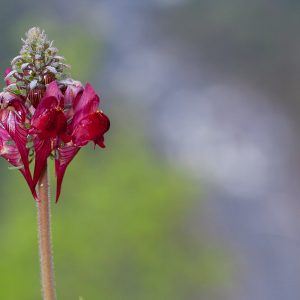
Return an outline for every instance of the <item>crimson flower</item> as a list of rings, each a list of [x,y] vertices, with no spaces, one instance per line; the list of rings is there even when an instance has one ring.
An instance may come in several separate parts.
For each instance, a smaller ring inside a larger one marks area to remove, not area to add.
[[[35,166],[33,180],[34,187],[37,184],[47,160],[53,150],[55,150],[61,140],[64,142],[70,141],[66,134],[67,128],[67,120],[63,110],[64,109],[63,96],[55,81],[54,81],[48,85],[45,95],[41,100],[36,109],[31,120],[31,127],[29,133],[34,136],[33,140],[35,153]]]
[[[102,112],[98,110],[100,100],[90,84],[87,84],[82,92],[79,88],[73,94],[69,90],[66,91],[68,95],[72,94],[71,99],[72,107],[73,116],[69,118],[70,124],[68,127],[68,133],[71,137],[71,142],[58,147],[58,158],[56,159],[57,189],[56,199],[58,200],[60,193],[61,185],[65,171],[69,163],[70,163],[81,147],[85,146],[90,141],[91,141],[103,148],[105,147],[104,142],[104,133],[108,131],[110,126],[110,122],[107,116]]]
[[[6,68],[4,79],[6,86],[0,96],[0,155],[4,158],[15,168],[21,171],[35,199],[37,199],[36,187],[47,164],[48,157],[55,160],[55,169],[57,180],[56,201],[58,201],[64,176],[68,166],[80,149],[90,142],[104,149],[104,134],[109,130],[110,124],[109,118],[99,109],[100,99],[90,84],[83,85],[69,77],[64,71],[70,67],[64,63],[64,58],[57,53],[58,51],[48,39],[44,32],[37,28],[32,28],[27,32],[20,54],[13,59],[11,63],[12,68]],[[31,162],[34,166],[30,166]]]
[[[55,165],[57,180],[56,202],[60,195],[63,178],[67,167],[72,160],[81,148],[91,141],[100,147],[104,149],[104,135],[108,130],[110,126],[110,122],[107,116],[103,112],[99,110],[100,98],[89,83],[84,87],[77,82],[77,85],[71,84],[66,87],[63,92],[59,87],[56,81],[52,81],[47,87],[36,108],[32,105],[28,108],[25,100],[10,93],[2,94],[2,103],[5,107],[0,110],[0,155],[8,161],[15,167],[19,168],[26,180],[34,197],[36,198],[35,188],[49,156],[55,157]],[[35,163],[33,175],[32,177],[29,166],[29,153],[32,149]],[[33,146],[28,146],[31,142]]]

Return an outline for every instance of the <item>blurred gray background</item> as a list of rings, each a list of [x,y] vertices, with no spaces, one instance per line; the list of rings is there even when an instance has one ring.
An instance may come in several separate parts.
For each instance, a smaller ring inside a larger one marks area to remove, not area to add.
[[[300,47],[300,2],[295,0],[225,0],[182,0],[44,1],[19,1],[1,2],[2,35],[0,65],[4,71],[21,46],[20,39],[31,26],[43,27],[71,65],[73,78],[92,83],[102,95],[102,109],[111,117],[112,127],[107,140],[107,149],[96,154],[92,149],[81,152],[66,175],[61,202],[53,208],[53,236],[59,299],[66,299],[139,299],[164,300],[168,299],[295,300],[300,298],[300,230],[299,179]],[[34,222],[34,204],[19,174],[6,172],[6,163],[1,163],[1,189],[4,195],[1,207],[0,252],[8,258],[0,264],[0,286],[4,299],[37,299],[39,294]],[[17,237],[25,227],[29,231],[28,251],[24,249],[26,233],[20,241]],[[14,188],[17,179],[27,198],[24,202]]]

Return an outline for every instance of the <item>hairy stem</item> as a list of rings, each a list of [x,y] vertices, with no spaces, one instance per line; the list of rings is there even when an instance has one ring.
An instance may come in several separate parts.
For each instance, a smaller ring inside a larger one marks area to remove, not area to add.
[[[51,224],[50,205],[50,201],[49,186],[47,164],[46,164],[38,184],[38,190],[39,202],[37,202],[38,216],[38,224],[39,246],[41,276],[42,291],[44,300],[55,300],[56,298],[55,285],[54,278],[53,259],[52,255],[51,234]]]

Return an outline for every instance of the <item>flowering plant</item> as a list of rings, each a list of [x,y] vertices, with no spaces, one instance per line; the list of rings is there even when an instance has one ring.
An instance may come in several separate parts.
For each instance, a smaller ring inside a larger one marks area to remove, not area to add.
[[[12,60],[11,67],[5,71],[5,80],[6,86],[0,96],[0,155],[10,163],[13,168],[20,170],[24,177],[39,208],[39,225],[46,228],[49,236],[43,236],[43,228],[40,232],[40,252],[43,265],[43,258],[49,269],[51,269],[52,261],[49,227],[49,206],[47,168],[47,161],[49,157],[54,159],[57,180],[56,201],[59,199],[63,178],[67,167],[81,148],[91,141],[100,147],[104,148],[104,134],[109,130],[110,122],[107,116],[99,109],[100,99],[90,84],[83,85],[78,81],[71,79],[65,71],[70,67],[64,63],[64,58],[58,55],[58,51],[48,39],[45,33],[38,28],[31,28],[26,34],[20,54]],[[55,291],[47,292],[47,285],[53,285],[53,274],[47,274],[53,270],[45,270],[42,264],[42,283],[44,291],[44,299],[55,299]],[[48,249],[42,249],[44,241],[47,245]],[[29,166],[34,163],[34,168]]]
[[[104,133],[109,130],[110,123],[108,118],[102,111],[98,110],[100,99],[90,84],[84,86],[79,82],[66,77],[64,70],[70,66],[63,63],[64,58],[57,55],[58,50],[52,46],[52,42],[49,42],[45,33],[38,28],[33,28],[28,31],[26,39],[19,55],[12,60],[12,68],[6,70],[5,82],[7,86],[0,95],[1,108],[0,113],[0,155],[21,171],[27,182],[34,197],[38,199],[35,189],[48,157],[54,158],[57,178],[57,186],[56,201],[59,198],[63,176],[68,165],[81,148],[91,141],[103,148],[104,144]],[[32,177],[29,164],[35,160],[34,172]]]

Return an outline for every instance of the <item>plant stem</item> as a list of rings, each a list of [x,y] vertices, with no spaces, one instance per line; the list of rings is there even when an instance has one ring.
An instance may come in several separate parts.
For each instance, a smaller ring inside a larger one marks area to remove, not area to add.
[[[39,202],[37,202],[38,216],[38,224],[39,246],[40,261],[41,277],[41,282],[43,298],[45,300],[55,300],[56,298],[55,285],[54,278],[53,259],[52,255],[51,234],[51,224],[49,183],[48,176],[47,164],[46,164],[38,184],[38,190]]]

